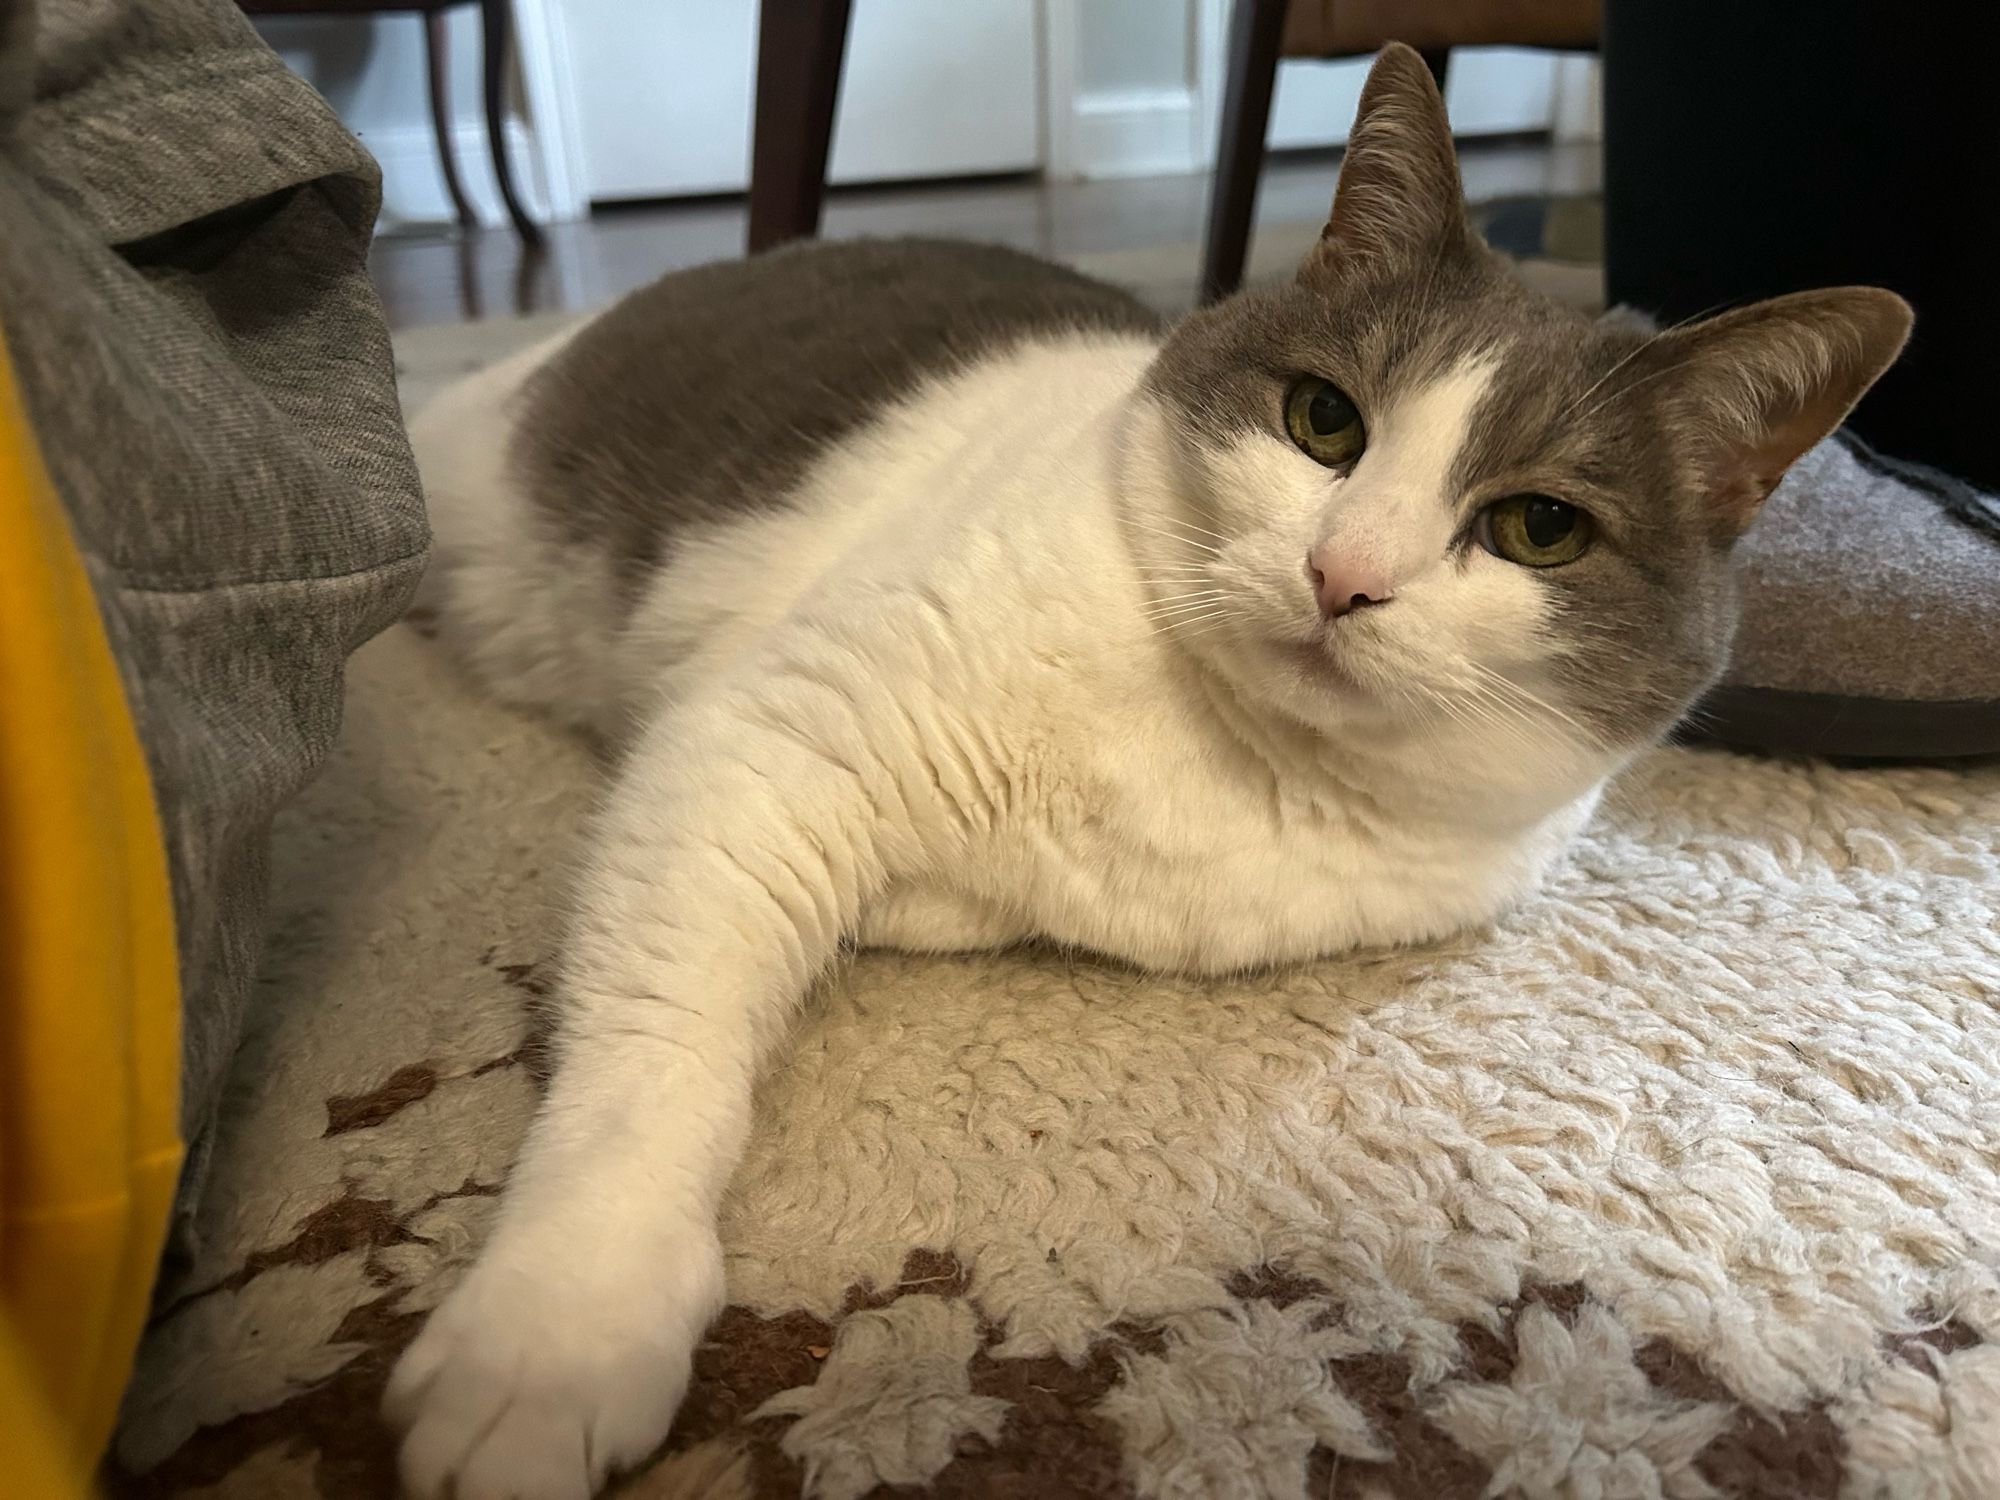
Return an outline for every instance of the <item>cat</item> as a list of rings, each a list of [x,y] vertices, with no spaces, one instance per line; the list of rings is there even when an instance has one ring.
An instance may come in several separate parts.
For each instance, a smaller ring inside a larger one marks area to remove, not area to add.
[[[1839,423],[1904,344],[1911,312],[1890,292],[1853,287],[1783,296],[1660,333],[1623,315],[1594,320],[1525,290],[1469,228],[1443,103],[1417,54],[1392,47],[1371,70],[1325,232],[1288,285],[1229,298],[1166,329],[1127,295],[1009,251],[907,241],[811,246],[665,277],[588,325],[442,396],[413,429],[439,540],[434,587],[445,633],[490,688],[615,746],[614,778],[588,831],[561,968],[559,1063],[483,1253],[399,1363],[386,1399],[414,1494],[578,1500],[661,1442],[689,1378],[692,1349],[725,1299],[716,1207],[748,1132],[752,1083],[843,941],[947,952],[1042,938],[1161,970],[1217,974],[1373,945],[1416,943],[1487,921],[1529,892],[1591,814],[1605,780],[1672,726],[1723,667],[1736,613],[1730,550],[1790,463]]]

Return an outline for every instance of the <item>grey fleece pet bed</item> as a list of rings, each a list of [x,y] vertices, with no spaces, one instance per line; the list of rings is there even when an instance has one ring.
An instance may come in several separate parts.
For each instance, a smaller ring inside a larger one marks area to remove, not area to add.
[[[1743,620],[1728,678],[1704,703],[1690,726],[1691,734],[1733,745],[1830,756],[1889,759],[1956,757],[2000,753],[2000,500],[1932,470],[1886,457],[1845,433],[1810,452],[1780,487],[1743,543]]]

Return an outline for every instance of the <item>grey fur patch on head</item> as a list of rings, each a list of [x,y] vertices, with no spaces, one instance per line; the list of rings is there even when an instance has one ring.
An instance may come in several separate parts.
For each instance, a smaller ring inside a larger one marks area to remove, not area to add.
[[[1152,390],[1181,415],[1189,442],[1219,448],[1254,430],[1286,437],[1282,401],[1293,382],[1308,374],[1332,381],[1353,399],[1364,417],[1475,358],[1494,368],[1445,493],[1461,557],[1483,507],[1514,494],[1550,495],[1590,512],[1599,541],[1576,562],[1536,572],[1552,599],[1566,705],[1610,745],[1637,745],[1661,735],[1723,670],[1738,611],[1728,548],[1788,465],[1835,426],[1900,350],[1909,310],[1892,294],[1859,287],[1781,298],[1666,334],[1624,309],[1594,320],[1526,288],[1468,226],[1442,101],[1416,54],[1390,47],[1370,74],[1327,229],[1291,284],[1235,297],[1195,314],[1173,331],[1149,378]]]
[[[638,586],[678,533],[784,503],[817,455],[931,378],[1030,338],[1094,330],[1154,334],[1157,318],[1132,296],[1074,272],[1001,247],[908,239],[803,244],[760,257],[674,272],[629,296],[584,329],[527,382],[521,397],[510,458],[534,502],[565,539],[608,554],[628,591]]]

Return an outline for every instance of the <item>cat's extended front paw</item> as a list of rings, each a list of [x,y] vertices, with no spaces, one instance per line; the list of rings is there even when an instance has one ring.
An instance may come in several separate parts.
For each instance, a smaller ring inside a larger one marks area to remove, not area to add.
[[[399,1463],[405,1489],[422,1500],[588,1500],[610,1473],[643,1459],[663,1439],[687,1386],[695,1344],[722,1301],[721,1259],[712,1234],[672,1255],[613,1266],[614,1256],[583,1241],[558,1258],[496,1244],[443,1304],[401,1359],[389,1384],[383,1407],[390,1421],[405,1432]]]

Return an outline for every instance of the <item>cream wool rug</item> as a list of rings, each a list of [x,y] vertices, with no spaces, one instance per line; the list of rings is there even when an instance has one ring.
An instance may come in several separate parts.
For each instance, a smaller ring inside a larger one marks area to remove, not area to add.
[[[725,1211],[732,1305],[701,1352],[694,1389],[665,1455],[623,1491],[635,1497],[853,1499],[891,1485],[962,1497],[1603,1497],[2000,1497],[2000,768],[1856,770],[1673,748],[1641,760],[1541,895],[1496,927],[1426,950],[1371,953],[1228,983],[1177,983],[1038,952],[952,960],[861,954],[826,984],[759,1102],[757,1133]],[[398,626],[355,658],[343,740],[325,774],[281,820],[262,1022],[242,1055],[194,1263],[178,1270],[143,1354],[109,1487],[121,1495],[343,1500],[392,1494],[392,1446],[372,1412],[390,1361],[476,1250],[536,1098],[542,997],[570,840],[598,773],[576,744],[478,698],[416,627]],[[489,359],[538,331],[521,323],[404,344],[417,383]]]

